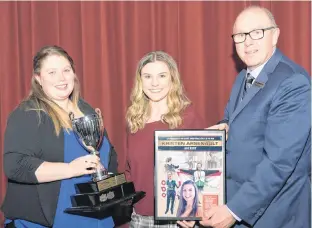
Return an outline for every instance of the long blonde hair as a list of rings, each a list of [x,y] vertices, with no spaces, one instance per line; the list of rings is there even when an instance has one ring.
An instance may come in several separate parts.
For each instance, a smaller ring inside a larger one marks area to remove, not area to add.
[[[40,112],[42,111],[48,114],[52,120],[55,130],[56,134],[59,135],[62,128],[67,129],[72,129],[71,123],[68,115],[64,109],[63,109],[46,95],[41,86],[38,82],[35,77],[36,75],[40,75],[40,71],[42,66],[43,61],[48,57],[54,55],[65,57],[69,62],[74,73],[75,73],[74,63],[72,58],[69,55],[63,48],[56,46],[45,46],[38,51],[33,60],[33,76],[31,80],[31,88],[29,96],[24,100],[33,102],[34,107],[30,107],[29,110],[37,110],[40,120]],[[75,109],[78,109],[78,104],[80,93],[79,82],[77,76],[75,76],[74,83],[74,87],[72,92],[69,97],[72,102]]]
[[[172,85],[167,97],[168,112],[162,116],[161,121],[168,124],[170,129],[176,128],[182,124],[182,120],[181,113],[191,103],[184,91],[184,89],[176,63],[172,57],[166,53],[161,51],[157,51],[146,54],[139,62],[136,71],[136,75],[134,85],[131,94],[130,98],[131,104],[127,110],[126,119],[130,133],[135,133],[139,130],[144,128],[145,124],[151,113],[151,109],[148,97],[144,94],[142,85],[141,72],[142,68],[149,63],[159,61],[165,63],[169,69],[171,80]]]

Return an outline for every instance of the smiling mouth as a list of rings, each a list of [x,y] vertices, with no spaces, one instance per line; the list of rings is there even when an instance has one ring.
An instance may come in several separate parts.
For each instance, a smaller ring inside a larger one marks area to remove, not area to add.
[[[251,51],[247,51],[244,53],[248,55],[256,53],[258,50],[252,50]]]
[[[149,91],[153,93],[158,93],[162,91],[162,89],[150,89]]]
[[[66,89],[67,88],[67,84],[62,84],[64,85],[60,85],[54,86],[58,89]]]

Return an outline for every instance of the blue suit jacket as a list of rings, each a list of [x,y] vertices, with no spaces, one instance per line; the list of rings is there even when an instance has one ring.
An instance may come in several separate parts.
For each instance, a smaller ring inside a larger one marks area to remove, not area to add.
[[[310,227],[311,182],[309,176],[311,169],[311,84],[309,75],[305,70],[286,57],[277,49],[271,59],[267,62],[244,98],[240,101],[241,92],[245,80],[246,70],[240,72],[231,91],[231,95],[225,110],[225,120],[229,125],[229,135],[226,145],[226,172],[227,194],[227,207],[245,222],[236,225],[236,227],[245,227],[249,225],[260,228],[306,228]]]

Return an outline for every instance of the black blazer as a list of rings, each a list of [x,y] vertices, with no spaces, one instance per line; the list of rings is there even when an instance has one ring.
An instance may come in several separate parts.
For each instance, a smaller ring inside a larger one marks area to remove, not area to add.
[[[36,110],[28,110],[34,106],[32,101],[27,101],[20,104],[10,115],[7,124],[4,140],[4,171],[8,179],[6,195],[2,206],[2,210],[6,218],[13,219],[21,219],[47,226],[52,226],[54,221],[61,181],[57,181],[45,183],[38,183],[35,173],[36,169],[45,161],[54,162],[63,162],[64,158],[64,134],[56,136],[53,123],[51,119],[45,112],[41,111],[39,116]],[[108,170],[113,173],[117,172],[117,154],[111,145],[110,154],[110,158]],[[80,99],[79,104],[80,110],[85,114],[89,114],[94,113],[94,109],[84,101]],[[108,138],[106,130],[104,135]]]

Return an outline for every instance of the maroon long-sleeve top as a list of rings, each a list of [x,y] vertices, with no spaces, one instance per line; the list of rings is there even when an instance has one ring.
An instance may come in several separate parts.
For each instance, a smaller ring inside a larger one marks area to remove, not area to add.
[[[135,210],[137,214],[149,216],[154,216],[154,130],[168,130],[168,125],[163,123],[160,121],[155,121],[157,122],[147,123],[144,128],[133,134],[128,133],[127,148],[127,159],[130,167],[129,168],[130,174],[127,178],[134,182],[137,191],[146,191],[146,196],[142,200],[135,204]],[[182,116],[183,122],[177,129],[201,129],[205,128],[202,118],[197,114],[193,106],[189,105],[185,110]]]

